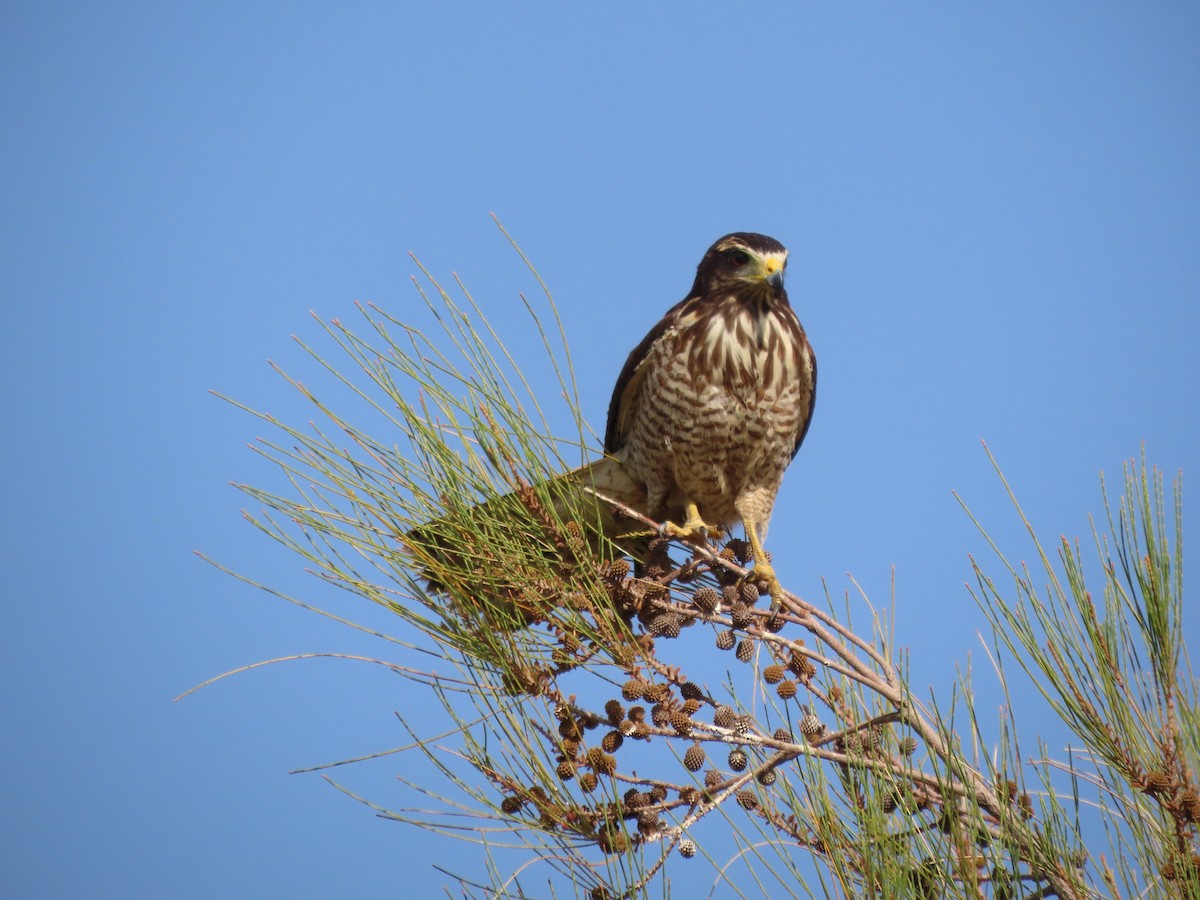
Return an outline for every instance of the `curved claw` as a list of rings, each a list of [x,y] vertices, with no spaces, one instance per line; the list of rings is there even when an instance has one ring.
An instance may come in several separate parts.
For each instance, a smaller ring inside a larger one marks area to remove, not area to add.
[[[687,518],[683,525],[677,525],[669,521],[663,524],[663,532],[665,536],[691,541],[706,541],[710,536],[714,536],[720,533],[720,529],[704,522],[695,503],[688,503],[685,508]]]
[[[753,569],[748,577],[767,586],[771,599],[770,609],[775,612],[781,608],[783,597],[783,588],[772,566],[765,559],[761,562],[756,561]]]
[[[766,585],[771,597],[771,611],[776,612],[781,609],[783,602],[783,589],[763,547],[759,534],[758,522],[743,515],[743,521],[748,539],[751,545],[751,555],[755,565],[749,576]]]

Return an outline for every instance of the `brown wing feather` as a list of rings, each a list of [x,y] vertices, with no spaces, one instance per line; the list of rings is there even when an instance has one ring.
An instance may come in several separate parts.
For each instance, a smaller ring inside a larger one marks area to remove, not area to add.
[[[672,307],[633,350],[629,355],[617,380],[610,403],[604,445],[605,452],[611,454],[623,449],[627,436],[627,425],[633,408],[637,403],[645,373],[645,365],[651,348],[676,322],[682,309],[694,298],[689,296]]]
[[[807,414],[797,436],[792,455],[794,459],[803,442],[811,424],[815,407],[817,383],[817,361],[805,335],[805,345],[811,364],[811,390],[808,407]]]

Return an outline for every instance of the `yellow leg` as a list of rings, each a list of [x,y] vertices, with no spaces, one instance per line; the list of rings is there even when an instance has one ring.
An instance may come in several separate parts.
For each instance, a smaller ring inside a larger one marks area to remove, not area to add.
[[[744,518],[743,523],[751,548],[752,557],[755,563],[752,574],[754,578],[767,586],[771,597],[771,610],[776,611],[781,607],[783,590],[773,568],[768,560],[766,552],[761,543],[756,522]]]
[[[717,533],[718,529],[705,523],[700,515],[697,503],[690,502],[685,505],[686,522],[681,526],[670,522],[665,523],[664,530],[667,536],[690,540],[705,540],[711,534]]]
[[[659,531],[650,530],[644,531],[636,530],[620,534],[618,538],[627,539],[661,536],[691,541],[704,540],[710,536],[718,536],[721,531],[720,527],[708,525],[700,515],[697,504],[688,502],[685,507],[686,520],[682,526],[670,521],[665,521]]]

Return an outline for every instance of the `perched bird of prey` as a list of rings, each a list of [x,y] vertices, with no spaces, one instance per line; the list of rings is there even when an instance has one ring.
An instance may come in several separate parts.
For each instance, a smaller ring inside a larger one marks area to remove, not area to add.
[[[665,525],[667,535],[697,541],[742,522],[750,545],[755,576],[771,592],[773,608],[778,607],[783,593],[762,545],[782,477],[808,431],[815,400],[816,362],[802,326],[788,299],[783,284],[788,252],[778,241],[760,234],[738,232],[716,240],[700,261],[691,291],[660,320],[630,354],[618,378],[610,404],[605,439],[605,457],[554,480],[577,505],[585,489],[616,500]],[[477,536],[444,518],[407,534],[406,543],[426,559],[481,560]],[[594,496],[588,492],[595,520],[610,538],[619,538],[630,526],[606,506],[597,511]],[[488,502],[494,514],[511,507],[512,495]],[[428,564],[427,578],[446,586]],[[462,582],[470,592],[472,575]]]
[[[588,476],[601,492],[613,478],[614,464],[646,492],[642,512],[658,521],[668,520],[667,533],[684,538],[700,538],[741,521],[749,541],[758,579],[767,585],[777,607],[782,592],[762,546],[782,476],[804,440],[813,414],[817,372],[815,356],[783,286],[788,251],[775,239],[756,233],[733,233],[716,240],[700,261],[692,290],[657,323],[629,356],[616,383],[609,411],[605,440],[607,458],[589,467]]]

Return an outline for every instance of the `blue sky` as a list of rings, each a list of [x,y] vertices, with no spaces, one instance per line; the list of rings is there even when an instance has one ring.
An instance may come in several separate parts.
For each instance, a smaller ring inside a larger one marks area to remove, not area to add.
[[[469,849],[385,822],[298,768],[403,744],[393,710],[419,710],[429,699],[379,668],[327,661],[293,662],[251,672],[172,705],[172,697],[211,675],[261,659],[302,652],[384,653],[376,643],[239,584],[196,559],[194,550],[299,595],[314,588],[295,561],[239,520],[244,499],[228,481],[267,482],[273,475],[247,448],[259,424],[207,393],[211,388],[298,422],[310,414],[265,361],[310,374],[289,336],[317,337],[309,312],[351,318],[356,300],[419,316],[411,250],[441,279],[456,271],[519,347],[538,352],[520,322],[518,292],[534,288],[488,216],[495,211],[539,268],[561,308],[592,427],[602,429],[612,383],[628,349],[687,288],[702,250],[729,230],[762,230],[790,247],[789,290],[821,361],[821,392],[810,436],[785,482],[770,537],[785,584],[807,597],[846,590],[848,571],[883,605],[895,566],[897,641],[912,648],[917,680],[948,696],[956,668],[978,654],[982,618],[962,587],[982,543],[950,494],[959,491],[1018,559],[1028,553],[979,444],[986,439],[1045,536],[1086,534],[1102,469],[1113,478],[1141,446],[1168,473],[1200,464],[1195,396],[1200,384],[1200,7],[1079,2],[1054,4],[561,4],[7,4],[0,18],[3,355],[5,624],[0,637],[5,732],[0,759],[0,892],[12,897],[253,896],[411,891],[429,897]],[[339,781],[380,803],[398,803],[395,759],[338,772]]]

